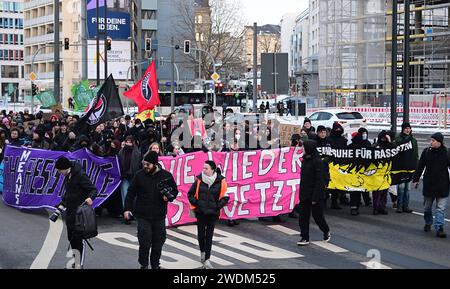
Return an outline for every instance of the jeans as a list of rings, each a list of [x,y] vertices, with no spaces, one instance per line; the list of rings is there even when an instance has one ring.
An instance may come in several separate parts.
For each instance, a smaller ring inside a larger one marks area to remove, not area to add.
[[[397,190],[397,208],[401,209],[404,208],[408,208],[409,206],[409,198],[410,182],[406,182],[398,185]]]
[[[435,200],[436,200],[436,208],[435,219],[434,226],[435,224],[435,229],[438,230],[440,226],[444,227],[445,219],[445,212],[447,200],[447,198],[424,197],[424,216],[425,222],[428,226],[433,224],[433,218],[432,207]]]
[[[129,186],[130,186],[130,181],[126,179],[123,179],[121,183],[121,188],[122,204],[122,208],[125,208],[125,202]]]
[[[138,230],[139,252],[139,262],[141,266],[146,267],[149,265],[149,259],[150,247],[151,249],[150,262],[152,269],[157,269],[160,263],[159,261],[162,253],[162,249],[166,239],[166,231],[165,220],[158,221],[154,221],[138,218]]]
[[[311,200],[307,200],[300,202],[300,210],[299,225],[301,232],[301,238],[309,241],[309,233],[310,217],[312,213],[314,220],[320,229],[324,234],[328,233],[330,229],[325,219],[323,211],[324,206],[324,202],[321,201],[313,206]]]

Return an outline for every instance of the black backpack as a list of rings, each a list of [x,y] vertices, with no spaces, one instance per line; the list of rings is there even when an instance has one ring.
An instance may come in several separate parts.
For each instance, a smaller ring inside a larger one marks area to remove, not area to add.
[[[88,239],[96,237],[98,234],[97,228],[96,215],[94,209],[90,206],[86,204],[83,204],[77,208],[75,219],[75,231],[77,235],[84,239]]]

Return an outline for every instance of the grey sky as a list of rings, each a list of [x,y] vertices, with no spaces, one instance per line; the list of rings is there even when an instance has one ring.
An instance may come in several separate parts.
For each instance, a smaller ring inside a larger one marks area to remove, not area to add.
[[[271,24],[279,24],[280,21],[283,14],[290,13],[294,13],[299,14],[307,8],[308,8],[309,0],[241,0],[242,6],[244,10],[244,17],[248,25],[251,25],[254,21],[258,22],[258,25]]]

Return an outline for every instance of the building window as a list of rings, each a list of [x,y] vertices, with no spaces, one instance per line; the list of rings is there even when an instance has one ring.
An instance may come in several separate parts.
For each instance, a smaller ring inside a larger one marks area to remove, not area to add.
[[[19,78],[19,66],[10,66],[4,65],[2,66],[1,67],[1,77],[4,78]]]

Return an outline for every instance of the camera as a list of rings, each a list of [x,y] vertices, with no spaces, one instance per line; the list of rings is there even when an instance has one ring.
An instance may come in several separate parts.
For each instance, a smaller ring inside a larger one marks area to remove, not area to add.
[[[49,218],[52,222],[56,222],[56,221],[61,214],[66,210],[66,207],[62,203],[58,205],[55,211]]]
[[[158,189],[164,197],[165,196],[171,203],[175,198],[176,200],[176,194],[175,197],[172,193],[172,187],[171,187],[166,184],[165,183],[166,180],[164,180],[157,185]]]

